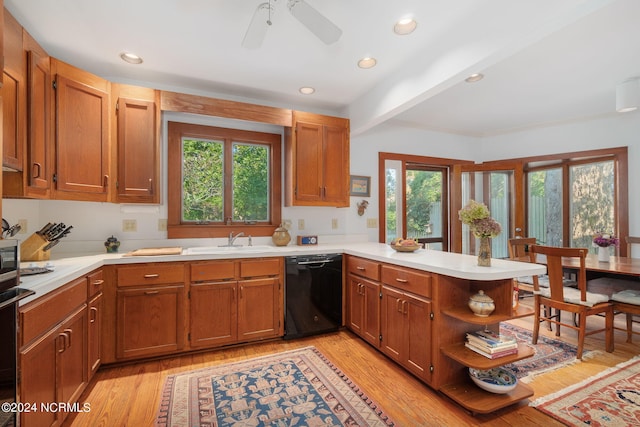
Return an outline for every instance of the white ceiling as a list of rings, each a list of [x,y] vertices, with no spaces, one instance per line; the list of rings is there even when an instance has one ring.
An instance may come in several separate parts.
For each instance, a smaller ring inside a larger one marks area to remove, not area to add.
[[[288,12],[286,0],[273,0],[275,11],[264,43],[256,51],[241,47],[242,38],[257,6],[265,0],[4,0],[6,8],[52,56],[114,81],[227,98],[349,116],[354,135],[389,120],[410,126],[476,136],[492,135],[532,127],[615,114],[615,85],[630,77],[640,76],[640,0],[305,0],[344,31],[341,39],[326,46]],[[395,20],[410,15],[419,22],[414,34],[399,37],[391,31]],[[124,63],[118,55],[127,50],[144,57],[141,66]],[[379,64],[371,70],[358,69],[356,61],[363,56],[374,56]],[[466,76],[475,72],[485,73],[485,79],[475,84],[463,83]],[[317,93],[304,96],[297,92],[301,86],[314,86]]]

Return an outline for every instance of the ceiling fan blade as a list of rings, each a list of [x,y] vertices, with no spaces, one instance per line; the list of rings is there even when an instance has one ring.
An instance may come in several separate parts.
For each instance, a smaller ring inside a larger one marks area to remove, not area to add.
[[[343,31],[332,22],[303,0],[289,0],[288,5],[290,13],[326,44],[332,44],[339,40]]]
[[[256,49],[260,47],[266,35],[268,29],[271,24],[270,18],[274,11],[270,3],[266,2],[260,4],[256,9],[242,42],[242,47],[250,49]]]

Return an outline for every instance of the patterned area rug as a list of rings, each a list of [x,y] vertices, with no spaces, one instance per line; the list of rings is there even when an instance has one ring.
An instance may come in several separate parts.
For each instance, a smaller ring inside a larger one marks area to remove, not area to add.
[[[604,426],[619,427],[640,425],[640,355],[622,363],[582,382],[569,387],[551,395],[543,397],[529,404],[569,426],[589,426],[593,427]]]
[[[534,356],[511,364],[503,365],[516,374],[516,377],[524,383],[528,383],[537,375],[563,367],[576,362],[577,347],[573,345],[560,340],[553,339],[540,335],[536,345],[531,344],[532,333],[528,330],[508,323],[500,323],[500,333],[506,335],[515,337],[518,341],[523,342],[534,348],[535,352]],[[583,350],[583,359],[593,356],[593,351]]]
[[[239,362],[169,376],[166,380],[156,426],[175,427],[179,426],[218,427],[233,426],[243,427],[258,426],[376,426],[395,426],[392,420],[356,385],[313,346]]]

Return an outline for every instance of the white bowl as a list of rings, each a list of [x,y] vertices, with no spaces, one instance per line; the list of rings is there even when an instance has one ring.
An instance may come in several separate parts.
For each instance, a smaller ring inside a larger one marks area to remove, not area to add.
[[[513,390],[517,385],[517,378],[513,372],[501,367],[497,367],[489,370],[477,370],[469,367],[469,375],[476,385],[485,390],[493,393],[504,394]]]

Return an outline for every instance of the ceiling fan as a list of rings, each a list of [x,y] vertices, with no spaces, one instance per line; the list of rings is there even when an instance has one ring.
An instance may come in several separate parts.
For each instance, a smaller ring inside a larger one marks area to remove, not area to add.
[[[336,42],[341,36],[342,30],[318,11],[303,0],[287,0],[287,5],[291,14],[321,40],[326,44],[331,44]],[[279,0],[269,0],[258,5],[243,39],[242,46],[249,49],[256,49],[260,47],[266,35],[268,29],[272,24],[271,18],[275,11],[275,3]]]

